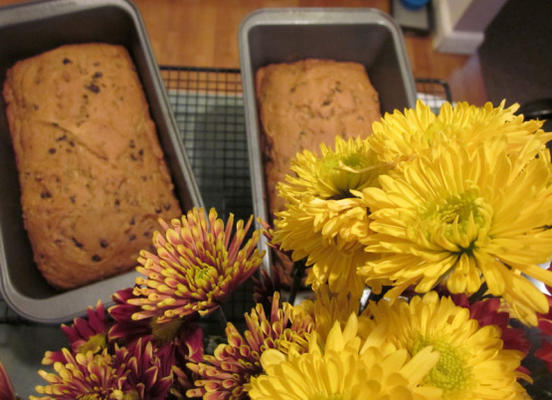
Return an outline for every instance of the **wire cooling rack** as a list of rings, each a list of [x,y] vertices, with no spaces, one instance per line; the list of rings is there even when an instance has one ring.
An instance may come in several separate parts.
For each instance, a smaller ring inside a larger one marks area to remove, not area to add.
[[[226,218],[230,213],[234,213],[236,219],[247,219],[253,212],[251,191],[240,71],[236,69],[221,69],[190,67],[161,66],[161,74],[168,92],[169,101],[188,156],[206,207],[215,207],[221,217]],[[434,79],[416,79],[418,97],[436,112],[444,101],[451,101],[450,89],[446,82]],[[253,285],[249,281],[223,306],[227,319],[233,322],[243,321],[243,313],[249,311],[253,304],[251,293]],[[12,311],[4,302],[0,300],[0,322],[9,324],[28,323]]]

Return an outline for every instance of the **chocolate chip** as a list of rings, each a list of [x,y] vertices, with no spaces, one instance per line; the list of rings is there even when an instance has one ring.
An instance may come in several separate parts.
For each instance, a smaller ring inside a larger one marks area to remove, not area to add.
[[[135,225],[135,219],[133,216],[129,223],[131,225]]]
[[[52,154],[56,153],[56,149],[55,148],[51,148],[47,151],[51,154]]]
[[[97,79],[103,76],[102,72],[98,72],[100,71],[96,72],[95,72],[92,77],[93,79]]]
[[[69,141],[69,145],[72,147],[76,146],[75,145],[73,141],[71,141],[73,140]]]
[[[144,237],[149,237],[150,236],[150,232],[149,231],[145,231],[143,234]]]
[[[46,190],[42,192],[41,193],[41,198],[46,199],[46,198],[50,198],[52,197],[51,193],[47,190]]]
[[[67,64],[71,63],[71,60],[67,58],[65,58],[62,60],[63,64]]]
[[[131,153],[130,156],[130,158],[134,161],[138,160],[137,159],[137,157],[133,154],[135,153]]]
[[[92,261],[97,262],[101,261],[101,257],[99,255],[95,254],[91,257],[91,259]]]
[[[100,91],[100,87],[93,83],[91,83],[87,86],[85,86],[85,88],[94,93],[99,93]]]
[[[40,107],[36,104],[33,104],[33,108],[36,112],[39,108]]]
[[[167,204],[164,204],[163,208],[167,211],[171,209],[171,204],[169,203],[165,203]]]
[[[58,127],[59,126],[58,123],[54,122],[51,122],[51,125],[55,127]]]
[[[134,241],[136,239],[136,235],[133,234],[129,236],[129,241]]]
[[[161,208],[156,208],[155,211],[155,213],[160,214],[162,212]]]
[[[132,138],[129,143],[129,147],[131,148],[135,148],[136,144],[135,146],[135,142]]]
[[[95,62],[94,61],[93,66],[97,66],[96,67],[100,65],[100,62]]]
[[[100,246],[103,248],[107,248],[109,244],[107,240],[103,239],[101,239],[100,242]]]
[[[143,156],[144,152],[143,148],[142,150],[141,148],[138,153],[140,156]]]
[[[72,240],[74,244],[77,248],[82,248],[83,246],[84,245],[80,242],[74,237],[72,237]]]
[[[56,137],[56,141],[63,141],[67,139],[67,137],[64,133],[63,135],[57,138]]]
[[[117,205],[117,208],[120,204],[120,200],[119,199],[115,199],[114,203],[116,207]]]
[[[69,198],[72,204],[73,203],[74,205],[75,201],[75,196],[70,196]]]

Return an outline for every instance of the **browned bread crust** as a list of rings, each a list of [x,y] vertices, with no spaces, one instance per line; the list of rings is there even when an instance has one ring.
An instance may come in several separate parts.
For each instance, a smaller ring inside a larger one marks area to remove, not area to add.
[[[256,91],[261,122],[264,134],[262,147],[266,187],[270,210],[274,212],[282,209],[283,205],[276,193],[276,183],[283,180],[289,171],[290,161],[295,157],[296,153],[306,149],[318,153],[320,144],[324,143],[333,147],[336,134],[346,139],[359,136],[364,137],[370,134],[372,122],[381,118],[378,94],[372,85],[363,65],[359,63],[317,59],[307,59],[292,63],[271,64],[259,69],[256,75]]]
[[[97,43],[64,46],[18,62],[7,73],[3,94],[7,104],[7,114],[19,175],[24,222],[32,247],[36,264],[50,285],[64,289],[76,287],[134,268],[139,249],[149,247],[159,217],[166,219],[181,216],[180,206],[173,193],[173,186],[148,108],[144,93],[131,58],[124,47]]]

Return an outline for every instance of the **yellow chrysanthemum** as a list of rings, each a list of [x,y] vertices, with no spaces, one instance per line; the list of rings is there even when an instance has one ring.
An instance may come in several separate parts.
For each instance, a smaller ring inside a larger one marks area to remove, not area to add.
[[[378,185],[377,179],[379,175],[386,172],[391,168],[389,164],[380,162],[377,155],[370,147],[369,143],[364,139],[360,138],[345,140],[338,136],[336,136],[334,150],[324,144],[320,145],[322,155],[318,156],[307,150],[297,154],[290,167],[296,175],[287,175],[284,182],[278,184],[279,195],[289,202],[297,202],[306,197],[313,197],[325,200],[349,198],[353,197],[349,190],[360,190],[365,187]]]
[[[294,261],[306,259],[306,266],[313,266],[307,270],[307,284],[312,284],[315,289],[320,285],[328,283],[332,291],[337,292],[350,289],[356,291],[362,290],[364,284],[362,279],[356,274],[356,269],[374,257],[364,251],[358,239],[366,236],[368,232],[368,215],[364,206],[360,207],[361,199],[324,200],[313,198],[297,204],[290,204],[286,210],[278,214],[278,218],[275,222],[275,228],[273,242],[279,244],[282,249],[292,251],[291,256]]]
[[[417,353],[431,345],[439,354],[439,360],[424,379],[424,383],[442,389],[444,400],[479,399],[516,399],[523,398],[524,389],[518,382],[518,378],[528,378],[517,371],[524,354],[514,350],[503,350],[500,328],[494,325],[480,326],[476,320],[470,319],[469,310],[455,305],[449,297],[440,298],[435,292],[431,292],[422,297],[416,296],[409,301],[399,300],[392,304],[384,300],[369,305],[367,311],[373,319],[376,327],[380,324],[387,324],[387,335],[386,340],[398,348],[406,349],[411,356],[416,357]]]
[[[333,325],[323,348],[314,339],[310,341],[308,353],[291,353],[287,356],[275,350],[268,350],[261,355],[261,363],[266,374],[251,379],[249,394],[252,400],[347,400],[366,399],[377,400],[402,398],[407,399],[440,399],[441,391],[435,388],[424,386],[422,381],[437,361],[438,353],[432,351],[429,347],[423,350],[411,359],[404,349],[391,352],[384,352],[373,346],[361,346],[361,340],[357,333],[357,319],[353,314],[342,331],[338,322]]]
[[[315,324],[315,330],[324,343],[331,329],[337,320],[343,328],[351,314],[358,314],[362,292],[354,293],[347,291],[332,294],[327,285],[322,285],[316,290],[314,299],[306,299],[294,308],[299,309],[304,309],[306,313],[313,317]]]
[[[507,141],[509,152],[515,152],[524,147],[528,141],[532,142],[533,149],[539,148],[552,138],[552,133],[545,133],[540,129],[543,121],[531,120],[525,121],[523,115],[514,115],[520,106],[516,103],[506,109],[504,100],[497,108],[489,102],[482,107],[478,107],[464,102],[457,103],[454,107],[448,102],[443,104],[438,115],[434,114],[429,107],[419,100],[415,109],[406,109],[403,114],[397,110],[391,114],[386,114],[382,120],[374,123],[372,127],[374,134],[367,139],[372,149],[377,152],[383,161],[396,162],[414,158],[419,154],[440,143],[453,140],[463,143],[468,149],[472,149],[486,142],[501,138]]]
[[[278,185],[279,195],[285,199],[286,209],[276,214],[273,242],[286,251],[291,251],[295,261],[307,258],[307,265],[314,267],[308,270],[308,282],[315,287],[322,284],[328,283],[332,291],[338,292],[348,288],[361,289],[364,284],[356,275],[356,267],[373,257],[363,253],[358,239],[369,234],[368,223],[368,212],[360,200],[352,194],[350,190],[358,190],[378,184],[377,176],[390,170],[390,165],[379,162],[376,155],[367,145],[365,140],[358,139],[345,141],[338,136],[335,143],[335,151],[322,144],[320,158],[308,151],[299,153],[290,168],[295,172],[295,176],[288,175],[285,182]]]
[[[551,258],[552,231],[544,225],[552,225],[552,187],[549,183],[552,176],[552,168],[548,154],[544,151],[531,158],[510,157],[503,139],[499,140],[470,152],[459,144],[440,145],[420,156],[399,172],[381,178],[381,188],[367,188],[362,194],[373,220],[369,227],[376,233],[364,238],[367,251],[379,254],[380,258],[359,269],[359,273],[368,278],[389,278],[398,286],[416,285],[416,291],[422,293],[430,290],[439,283],[444,283],[452,293],[475,293],[485,281],[490,293],[516,303],[520,302],[529,323],[536,325],[535,312],[544,313],[548,312],[548,302],[541,291],[527,281],[524,274],[552,285],[552,273],[538,266]]]

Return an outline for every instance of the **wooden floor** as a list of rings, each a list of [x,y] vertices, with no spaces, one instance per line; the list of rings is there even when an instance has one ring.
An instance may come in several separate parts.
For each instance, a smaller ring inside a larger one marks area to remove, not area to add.
[[[159,64],[207,67],[224,67],[239,68],[239,62],[237,36],[239,25],[246,15],[256,9],[266,7],[374,7],[390,14],[390,0],[134,0],[142,16],[151,41],[154,53]],[[464,100],[480,106],[487,100],[477,56],[470,56],[439,53],[433,50],[431,37],[421,37],[405,36],[405,42],[414,77],[446,79],[451,88],[453,100]],[[20,0],[0,0],[0,5],[23,2]]]

